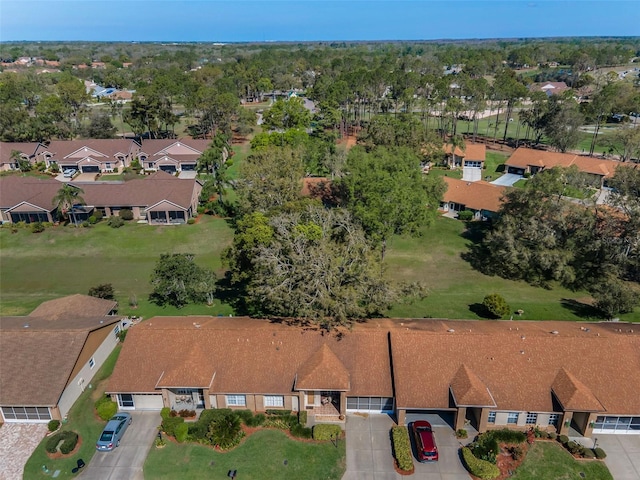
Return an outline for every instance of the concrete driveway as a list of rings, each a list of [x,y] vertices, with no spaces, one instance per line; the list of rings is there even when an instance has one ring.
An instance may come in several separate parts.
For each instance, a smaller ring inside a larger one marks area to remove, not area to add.
[[[119,447],[110,452],[96,452],[84,471],[78,478],[85,480],[119,480],[123,479],[134,480],[144,480],[143,466],[149,451],[157,435],[157,427],[161,421],[159,412],[132,412],[133,421],[123,436]]]
[[[35,449],[42,440],[48,431],[47,424],[5,423],[0,429],[0,480],[19,480],[23,478],[23,471],[26,463]]]
[[[523,178],[523,175],[511,174],[505,174],[490,183],[499,186],[512,186],[519,180]]]
[[[346,429],[346,446],[347,468],[342,480],[400,480],[404,477],[396,473],[391,449],[390,430],[394,423],[388,415],[375,415],[363,416],[353,414],[347,415]],[[439,461],[428,464],[420,464],[414,457],[415,473],[411,478],[427,480],[469,480],[470,477],[460,462],[458,452],[459,444],[455,437],[451,426],[433,426],[439,451]]]
[[[640,435],[628,435],[596,434],[597,444],[604,450],[607,455],[605,462],[615,480],[636,480],[640,479]]]

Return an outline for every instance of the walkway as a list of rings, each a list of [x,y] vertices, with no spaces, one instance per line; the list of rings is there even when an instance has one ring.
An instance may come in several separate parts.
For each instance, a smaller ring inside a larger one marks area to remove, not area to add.
[[[48,431],[47,424],[19,423],[5,423],[0,429],[0,480],[21,480],[23,477],[23,471],[26,463],[35,449],[42,440]]]
[[[519,180],[523,178],[523,175],[511,174],[505,174],[490,183],[494,185],[501,186],[508,186],[508,187],[512,186]]]

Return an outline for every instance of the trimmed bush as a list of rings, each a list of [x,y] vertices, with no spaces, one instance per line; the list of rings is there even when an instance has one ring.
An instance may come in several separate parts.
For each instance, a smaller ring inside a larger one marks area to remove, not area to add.
[[[49,438],[46,442],[45,447],[46,451],[50,453],[55,454],[61,441],[62,443],[59,449],[62,454],[67,454],[71,452],[76,447],[78,440],[78,434],[72,431],[60,431],[54,435]]]
[[[498,441],[493,431],[482,433],[469,447],[476,458],[495,464],[496,462],[496,458],[500,451]]]
[[[164,419],[162,423],[162,427],[164,431],[167,435],[175,437],[176,435],[176,430],[180,424],[184,424],[184,419],[181,417],[169,417]]]
[[[107,224],[112,228],[119,228],[123,226],[125,221],[121,218],[117,216],[113,216],[108,219]]]
[[[462,447],[462,455],[465,466],[471,474],[483,480],[491,480],[498,477],[500,474],[499,468],[495,465],[487,461],[476,458],[471,450],[467,447]]]
[[[131,209],[123,209],[125,208],[121,209],[119,213],[119,217],[123,220],[128,221],[133,220],[134,217]]]
[[[467,430],[463,429],[458,429],[455,433],[455,434],[457,438],[465,439],[468,437],[468,433]]]
[[[584,458],[591,459],[595,458],[595,454],[593,450],[591,449],[584,449],[583,454],[582,454]]]
[[[244,410],[234,410],[234,413],[239,417],[240,417],[241,421],[246,425],[250,422],[253,417],[253,414],[251,410],[246,409]]]
[[[160,413],[161,417],[163,420],[170,417],[170,415],[171,409],[168,407],[163,407]]]
[[[493,430],[483,435],[489,435],[496,439],[498,442],[507,443],[522,443],[526,441],[526,434],[520,431],[503,428],[505,429]]]
[[[187,439],[188,433],[188,425],[185,423],[179,423],[175,428],[175,437],[177,442],[182,443]]]
[[[266,416],[264,414],[260,413],[245,420],[244,422],[247,426],[251,427],[255,427],[260,426],[264,424],[266,420]]]
[[[95,408],[98,415],[103,421],[107,421],[117,413],[117,404],[111,400],[111,396],[104,395],[95,402]]]
[[[606,454],[604,450],[602,448],[598,447],[594,449],[594,451],[595,457],[598,459],[604,459],[606,458]]]
[[[318,424],[313,427],[313,439],[321,441],[324,440],[331,440],[332,438],[336,438],[340,436],[342,432],[342,428],[338,425],[328,424]]]
[[[472,220],[474,215],[472,211],[468,210],[463,210],[458,213],[458,216],[459,220],[464,221],[470,221]]]
[[[196,220],[194,218],[190,218],[187,220],[187,224],[190,225],[191,225],[195,224]]]
[[[299,424],[295,424],[297,425],[292,426],[290,430],[291,435],[298,438],[304,438],[308,439],[313,437],[313,433],[312,429],[304,426],[305,425]]]
[[[57,430],[60,425],[60,421],[58,420],[52,420],[48,422],[48,430],[51,432],[53,432]]]
[[[220,415],[211,422],[208,429],[207,438],[212,445],[220,447],[222,449],[228,449],[238,445],[244,434],[241,428],[241,419],[234,411],[228,411]]]
[[[178,414],[179,416],[185,418],[190,417],[194,417],[196,416],[196,412],[195,410],[183,409],[178,412]]]
[[[305,410],[298,412],[298,423],[304,426],[306,426],[308,418],[308,412]]]
[[[483,305],[488,312],[492,315],[498,318],[504,317],[510,313],[511,309],[505,299],[500,294],[494,293],[484,297],[483,301]]]
[[[414,468],[411,447],[407,428],[403,426],[394,426],[391,431],[393,452],[395,458],[399,469],[405,471],[410,471]],[[314,429],[314,437],[315,435],[315,427]]]
[[[557,433],[555,432],[549,432],[548,434],[548,438],[552,440],[556,440],[557,438]]]
[[[557,439],[561,444],[566,445],[569,441],[569,440],[568,436],[564,435],[561,435],[557,437]]]
[[[31,224],[31,229],[32,233],[40,233],[44,231],[45,229],[44,225],[40,222],[36,222]]]
[[[290,416],[292,412],[291,410],[279,410],[267,409],[265,413],[268,415],[275,416]]]

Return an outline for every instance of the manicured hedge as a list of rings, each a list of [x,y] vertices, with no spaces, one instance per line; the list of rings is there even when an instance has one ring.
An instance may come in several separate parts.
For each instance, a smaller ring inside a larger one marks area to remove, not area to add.
[[[102,420],[107,421],[117,413],[117,404],[111,400],[111,396],[104,395],[95,402],[95,408],[98,415]]]
[[[602,448],[598,447],[594,449],[594,451],[595,457],[598,459],[602,459],[606,458],[606,454],[604,450]]]
[[[414,469],[411,447],[407,428],[403,426],[396,426],[391,429],[393,448],[393,452],[399,469],[405,471],[410,471]]]
[[[187,438],[189,429],[187,424],[185,423],[178,423],[180,424],[176,425],[174,431],[176,440],[180,443],[183,443]]]
[[[45,445],[46,451],[50,453],[56,453],[58,444],[62,441],[63,442],[60,446],[60,452],[63,454],[67,454],[71,452],[76,447],[78,440],[78,433],[71,431],[60,431],[48,439]]]
[[[58,420],[52,420],[48,422],[48,430],[51,432],[53,432],[57,430],[60,425],[60,421]]]
[[[302,438],[312,438],[313,433],[312,429],[305,426],[301,424],[297,424],[293,426],[292,426],[290,430],[291,435],[295,437]]]
[[[470,449],[466,447],[462,447],[462,455],[465,466],[471,474],[483,480],[491,480],[498,477],[500,474],[499,468],[495,465],[487,461],[476,458]]]
[[[327,424],[318,424],[313,427],[313,440],[330,440],[339,437],[343,431],[339,425]]]
[[[484,435],[490,435],[494,438],[499,442],[506,443],[521,443],[525,442],[527,438],[525,433],[520,431],[508,429],[504,428],[506,429],[491,430]]]
[[[165,433],[171,436],[176,436],[176,430],[180,424],[184,424],[184,418],[180,417],[168,417],[162,421],[162,427]]]

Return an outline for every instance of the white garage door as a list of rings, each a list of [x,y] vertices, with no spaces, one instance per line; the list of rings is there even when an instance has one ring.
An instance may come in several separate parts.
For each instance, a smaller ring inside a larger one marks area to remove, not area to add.
[[[618,434],[640,434],[640,417],[606,416],[598,416],[594,425],[593,433],[600,433],[607,434],[605,433]]]
[[[133,395],[135,408],[137,410],[161,410],[164,406],[163,404],[162,395],[154,394],[137,394]]]

